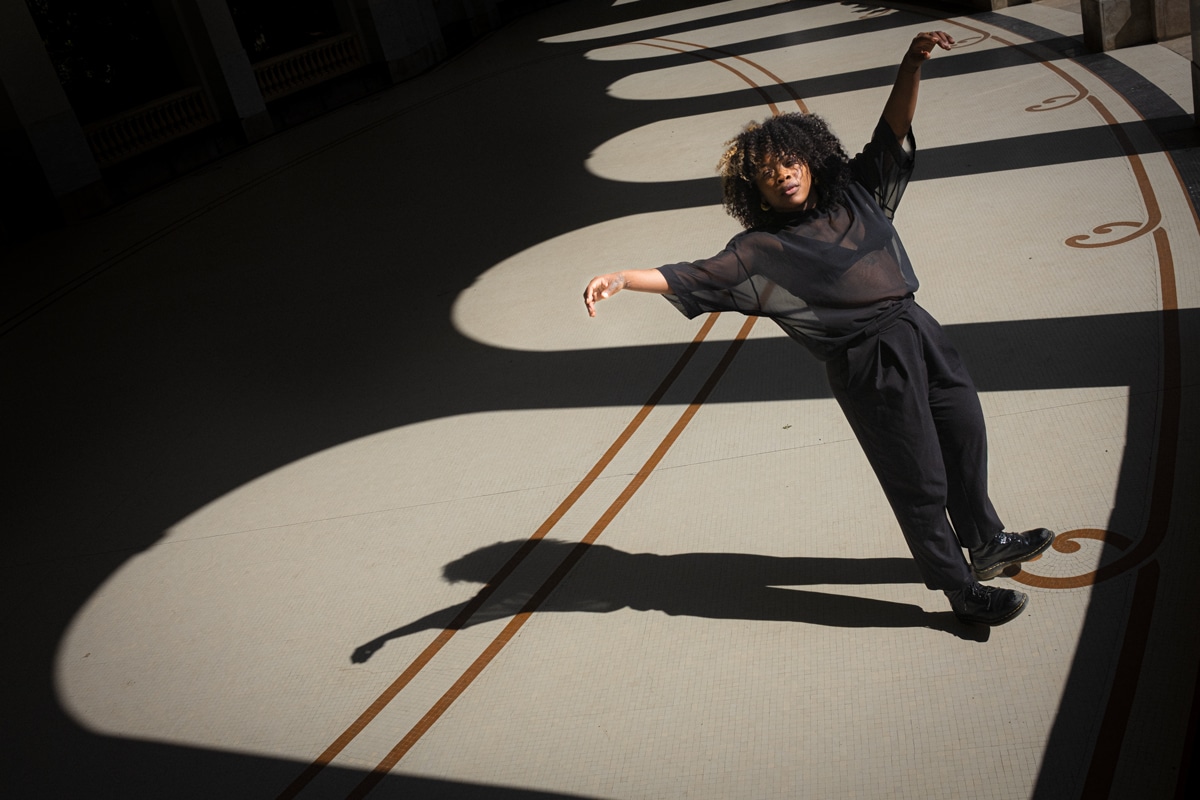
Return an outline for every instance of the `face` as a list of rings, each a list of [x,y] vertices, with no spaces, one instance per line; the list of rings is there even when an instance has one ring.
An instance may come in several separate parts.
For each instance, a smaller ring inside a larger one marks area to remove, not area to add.
[[[807,165],[797,159],[785,158],[772,158],[765,161],[758,170],[755,181],[757,187],[768,205],[777,212],[788,213],[810,208],[816,203],[812,195],[812,177]]]

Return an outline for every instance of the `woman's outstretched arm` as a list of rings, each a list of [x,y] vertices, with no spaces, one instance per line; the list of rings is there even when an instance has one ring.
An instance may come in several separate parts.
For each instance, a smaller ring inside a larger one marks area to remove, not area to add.
[[[589,316],[595,317],[595,303],[607,298],[624,289],[635,291],[663,294],[670,293],[669,286],[663,274],[656,269],[622,271],[592,278],[584,292],[584,300]]]
[[[898,139],[902,140],[908,135],[915,112],[919,88],[921,67],[925,61],[929,59],[935,46],[948,51],[954,43],[953,37],[942,31],[919,33],[912,41],[902,60],[890,95],[883,110],[883,117]]]

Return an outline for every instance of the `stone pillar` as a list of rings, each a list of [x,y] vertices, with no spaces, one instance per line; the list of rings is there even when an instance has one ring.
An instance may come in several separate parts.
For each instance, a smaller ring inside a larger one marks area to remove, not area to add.
[[[74,220],[103,208],[109,203],[99,169],[24,0],[0,0],[0,163],[8,180],[0,182],[0,231],[8,230],[36,210],[26,206],[54,204],[67,220]]]
[[[1031,3],[1033,0],[960,0],[961,4],[975,11],[992,11],[1007,8],[1012,6]]]
[[[1081,8],[1085,45],[1094,52],[1106,51],[1155,41],[1155,0],[1081,0]]]
[[[225,0],[155,0],[164,26],[175,28],[167,33],[173,41],[173,49],[186,48],[193,64],[191,77],[197,78],[214,102],[218,116],[224,121],[236,121],[248,141],[258,140],[274,132],[274,127],[248,57],[240,42],[237,31]]]
[[[387,64],[392,81],[400,81],[427,69],[445,58],[447,54],[447,47],[442,35],[433,0],[339,0],[339,12],[348,5],[357,24],[358,32],[371,62]]]
[[[1193,92],[1193,116],[1194,122],[1200,120],[1200,68],[1195,60],[1200,56],[1200,19],[1200,0],[1190,0],[1191,24],[1191,39],[1192,53],[1191,72]]]
[[[1155,0],[1154,6],[1155,26],[1155,39],[1160,42],[1189,35],[1191,30],[1191,17],[1190,0]]]
[[[496,0],[442,0],[443,11],[448,11],[452,16],[443,19],[444,24],[451,20],[462,28],[468,41],[473,40],[490,30],[500,27],[502,21]]]

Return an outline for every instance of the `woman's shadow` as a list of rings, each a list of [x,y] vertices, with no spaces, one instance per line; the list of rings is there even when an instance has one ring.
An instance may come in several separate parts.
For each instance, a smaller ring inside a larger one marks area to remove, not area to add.
[[[675,555],[631,554],[603,545],[589,545],[552,540],[493,543],[444,566],[443,578],[452,583],[466,581],[485,584],[478,595],[470,601],[439,610],[357,647],[350,660],[362,664],[390,640],[431,629],[460,629],[516,615],[524,609],[542,586],[542,580],[521,582],[517,573],[499,582],[494,577],[520,553],[522,558],[536,550],[539,561],[556,564],[582,557],[582,564],[573,571],[570,580],[539,600],[536,611],[605,613],[624,608],[708,618],[802,623],[842,627],[919,627],[944,631],[972,641],[987,641],[988,628],[960,624],[951,612],[929,612],[916,605],[792,588],[801,585],[843,585],[921,583],[914,561],[904,558],[838,558],[782,557],[726,553],[695,553]]]

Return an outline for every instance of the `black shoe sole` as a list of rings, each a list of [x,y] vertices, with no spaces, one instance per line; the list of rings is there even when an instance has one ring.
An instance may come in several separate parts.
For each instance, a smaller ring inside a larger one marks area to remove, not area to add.
[[[972,570],[976,580],[981,581],[990,580],[998,575],[1009,566],[1027,561],[1041,554],[1050,547],[1056,537],[1055,533],[1051,532],[1050,538],[1040,547],[1025,554],[1020,557],[997,563],[983,570],[976,567],[972,564]]]
[[[1013,620],[1023,612],[1027,606],[1028,602],[1028,596],[1021,593],[1021,601],[1019,605],[1005,616],[998,618],[987,618],[956,614],[956,618],[960,621],[966,623],[987,625],[988,626],[998,626]]]

